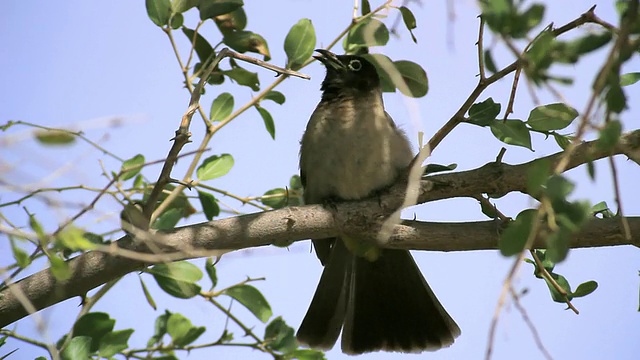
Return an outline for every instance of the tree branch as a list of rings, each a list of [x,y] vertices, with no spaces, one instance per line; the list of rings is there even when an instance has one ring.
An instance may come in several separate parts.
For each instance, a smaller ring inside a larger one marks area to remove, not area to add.
[[[152,254],[146,241],[135,241],[128,235],[104,249],[83,254],[69,261],[72,276],[66,281],[58,281],[47,268],[0,291],[0,328],[29,315],[14,293],[14,287],[19,287],[37,310],[45,308],[76,296],[82,296],[88,291],[132,271],[142,269],[150,263],[201,257],[208,254],[273,244],[286,245],[308,238],[327,238],[336,236],[340,233],[353,234],[374,239],[384,219],[402,204],[406,185],[401,181],[378,198],[336,204],[335,210],[318,205],[285,208],[278,210],[240,216],[182,227],[166,232],[147,235],[153,242],[153,249],[162,253]],[[415,221],[405,221],[395,227],[389,240],[380,246],[416,250],[459,251],[495,249],[503,223],[491,221],[459,223],[434,223]],[[476,196],[480,194],[504,194],[515,191],[526,192],[526,176],[532,162],[520,164],[490,163],[473,170],[430,176],[422,181],[419,201],[423,203],[447,198]],[[627,217],[632,239],[625,239],[618,218],[594,219],[572,238],[571,248],[640,244],[640,217]],[[599,151],[596,141],[586,142],[576,146],[569,160],[567,170],[611,155],[623,154],[636,159],[640,143],[640,129],[622,135],[618,145],[610,152]],[[561,158],[561,152],[533,161],[548,160],[551,166]],[[132,251],[148,254],[143,261],[127,258]],[[544,247],[544,239],[537,239],[533,247]]]

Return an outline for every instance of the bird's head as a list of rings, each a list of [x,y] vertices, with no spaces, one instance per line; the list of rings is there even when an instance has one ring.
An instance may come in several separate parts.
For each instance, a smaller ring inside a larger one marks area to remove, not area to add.
[[[320,55],[313,56],[325,65],[327,72],[321,88],[326,95],[348,95],[368,94],[374,91],[380,91],[380,81],[379,76],[375,67],[372,63],[360,56],[352,55],[337,55],[327,50],[321,49],[315,49]]]

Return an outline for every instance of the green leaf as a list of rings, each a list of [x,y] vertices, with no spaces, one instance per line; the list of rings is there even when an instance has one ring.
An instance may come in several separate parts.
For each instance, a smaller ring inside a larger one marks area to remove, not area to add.
[[[261,321],[265,324],[273,314],[269,304],[259,290],[252,286],[244,284],[246,285],[239,285],[231,287],[225,290],[224,294],[228,295],[243,305]]]
[[[200,1],[198,7],[200,11],[200,19],[203,20],[216,17],[217,16],[229,13],[239,8],[244,5],[242,0],[208,0],[204,1]]]
[[[593,215],[601,214],[603,218],[612,218],[616,216],[616,214],[610,210],[606,202],[602,201],[592,206],[591,211]]]
[[[282,188],[277,188],[266,191],[260,200],[263,204],[271,207],[274,209],[279,209],[285,207],[287,204],[287,193],[286,189]]]
[[[627,108],[627,101],[625,93],[620,84],[619,80],[611,84],[610,85],[606,94],[606,101],[608,110],[615,113],[619,113],[623,111]]]
[[[534,130],[543,131],[558,130],[563,129],[570,125],[574,119],[576,119],[578,115],[578,111],[571,107],[563,103],[555,103],[536,107],[530,112],[529,117],[526,123]]]
[[[145,156],[138,154],[133,157],[123,162],[120,172],[120,180],[125,181],[130,179],[136,176],[140,172],[145,161]]]
[[[194,7],[197,6],[200,0],[171,0],[171,8],[173,13],[181,13],[185,12]]]
[[[414,35],[412,30],[416,28],[417,27],[415,15],[414,17],[413,13],[405,6],[403,6],[399,8],[399,9],[401,13],[403,21],[406,27],[409,31],[414,42],[415,43],[417,43],[417,39]]]
[[[486,70],[487,70],[492,73],[496,73],[497,72],[497,68],[494,60],[490,50],[488,49],[484,51],[484,62]]]
[[[115,324],[115,320],[110,318],[109,314],[101,312],[96,312],[92,313],[88,313],[82,316],[73,326],[73,337],[87,337],[92,339],[90,348],[92,352],[98,350],[101,339],[108,333],[112,331]]]
[[[534,4],[520,15],[520,16],[516,18],[511,35],[516,38],[522,38],[526,36],[528,32],[541,23],[544,16],[545,10],[545,6],[541,4]]]
[[[527,192],[532,196],[537,198],[544,189],[543,187],[547,182],[552,173],[551,170],[551,164],[547,158],[543,158],[533,161],[531,165],[527,171]]]
[[[568,195],[574,190],[575,184],[564,177],[560,175],[552,175],[546,182],[546,189],[545,194],[553,201],[561,200],[565,200]]]
[[[533,223],[537,217],[537,210],[533,209],[526,209],[518,214],[515,220],[508,223],[507,227],[500,235],[498,246],[502,255],[505,256],[512,256],[518,254],[524,250],[524,247],[531,231]]]
[[[174,313],[169,316],[167,323],[167,332],[171,337],[174,344],[178,346],[185,346],[196,340],[207,329],[204,327],[194,327],[189,319],[178,313]]]
[[[175,30],[176,30],[182,27],[184,23],[184,17],[182,14],[178,13],[177,14],[173,14],[173,15],[170,20],[170,27]]]
[[[296,339],[294,335],[294,329],[287,325],[281,317],[277,317],[268,324],[265,330],[265,334],[264,339],[268,347],[272,349],[283,353],[287,353],[296,349],[297,345]]]
[[[71,339],[67,347],[62,351],[60,355],[62,360],[85,360],[90,359],[91,338],[86,336],[79,336]]]
[[[145,271],[152,274],[159,286],[166,292],[172,296],[185,299],[193,297],[199,294],[201,289],[196,282],[201,279],[203,275],[199,268],[192,264],[186,261],[181,261],[177,262],[164,264],[157,264]]]
[[[157,317],[154,326],[154,334],[147,343],[147,348],[157,344],[161,343],[163,337],[167,332],[167,322],[169,317],[172,313],[165,309],[165,313]]]
[[[50,270],[56,279],[60,281],[66,280],[70,278],[72,274],[68,263],[56,255],[50,255],[49,258],[50,266]]]
[[[235,31],[239,31],[244,30],[247,24],[247,17],[244,9],[241,7],[229,13],[217,16],[214,19],[214,21],[223,35],[228,35]]]
[[[233,49],[241,53],[250,52],[258,53],[264,56],[265,61],[270,61],[270,54],[266,40],[261,35],[248,31],[242,31],[235,31],[224,36],[223,41],[224,43]]]
[[[376,68],[378,74],[380,78],[381,86],[383,92],[395,92],[396,88],[389,72],[390,70],[396,77],[397,73],[395,70],[395,67],[392,60],[388,57],[382,54],[364,54],[362,56],[373,64]]]
[[[362,0],[361,9],[361,14],[364,15],[365,15],[371,12],[371,9],[370,4],[368,0]]]
[[[286,99],[284,95],[280,92],[272,90],[267,93],[263,98],[263,100],[270,100],[275,102],[280,105],[284,103]]]
[[[438,164],[428,164],[424,167],[423,168],[423,176],[439,172],[451,171],[456,169],[457,168],[457,164],[453,163],[453,164],[446,165]]]
[[[66,249],[74,251],[85,250],[91,250],[95,249],[96,244],[84,237],[84,230],[78,228],[73,226],[67,227],[56,236],[56,245],[60,246]]]
[[[531,144],[531,139],[529,131],[526,126],[525,123],[520,120],[508,120],[506,121],[496,121],[491,124],[490,128],[494,136],[501,141],[507,144],[525,147],[533,151]]]
[[[154,222],[151,227],[152,229],[159,230],[167,230],[174,229],[180,220],[184,217],[183,213],[180,209],[176,208],[171,208],[162,213]]]
[[[572,298],[571,293],[571,289],[570,285],[565,277],[558,274],[552,273],[550,274],[555,281],[567,294],[567,299],[571,300]],[[544,278],[547,285],[551,294],[553,301],[560,303],[565,303],[565,297],[559,292],[556,289],[551,283],[551,282]]]
[[[214,217],[219,216],[220,212],[220,208],[217,199],[212,194],[201,191],[198,191],[198,196],[205,215],[210,222]]]
[[[13,256],[16,261],[17,265],[21,268],[25,268],[31,264],[31,259],[29,255],[16,244],[14,238],[10,236],[9,238],[12,250]]]
[[[577,288],[572,294],[573,297],[583,297],[592,293],[597,289],[598,285],[599,284],[595,281],[591,280],[584,283],[580,284]]]
[[[271,115],[267,110],[263,108],[256,104],[255,108],[257,109],[261,116],[264,122],[265,127],[268,132],[275,141],[275,124],[273,119]]]
[[[161,27],[167,25],[169,19],[171,14],[171,5],[169,0],[146,0],[145,2],[147,13],[149,17],[152,21],[156,25]]]
[[[613,149],[617,144],[619,140],[622,133],[622,124],[617,120],[612,120],[607,123],[604,128],[600,131],[597,146],[599,149],[607,151]]]
[[[209,117],[211,121],[218,121],[226,119],[232,113],[234,106],[234,99],[232,95],[228,92],[224,92],[219,95],[212,103]]]
[[[421,66],[413,62],[404,60],[400,60],[398,61],[394,61],[394,65],[402,78],[404,84],[396,84],[396,86],[404,95],[416,98],[422,97],[426,95],[428,91],[428,81],[427,74]]]
[[[257,73],[252,72],[240,67],[236,67],[229,70],[223,71],[222,73],[241,85],[250,87],[254,91],[260,91],[259,83],[260,84]]]
[[[369,19],[361,22],[352,28],[343,41],[343,47],[347,53],[354,53],[360,48],[364,47],[379,46],[385,46],[389,40],[389,31],[385,24],[376,19],[370,18]]]
[[[293,175],[290,179],[289,186],[291,189],[296,190],[302,190],[303,188],[300,176],[298,175]]]
[[[128,341],[131,335],[135,331],[132,329],[125,329],[127,330],[113,331],[108,333],[104,335],[100,342],[98,352],[100,356],[105,358],[109,358],[124,350],[128,348]]]
[[[299,69],[304,62],[310,58],[314,50],[316,42],[316,36],[314,27],[310,19],[301,19],[292,27],[285,38],[284,49],[288,59],[286,66],[295,70]]]
[[[596,50],[609,43],[612,38],[611,32],[603,32],[598,34],[592,33],[586,35],[567,42],[558,42],[556,48],[553,52],[554,58],[559,62],[572,64],[577,63],[581,56],[585,54]]]
[[[543,62],[549,55],[555,36],[551,29],[547,29],[540,34],[534,41],[529,49],[526,53],[527,60],[529,61],[528,66],[532,66],[537,67],[540,65],[544,68],[549,66]]]
[[[286,354],[292,359],[303,360],[326,360],[325,355],[322,351],[310,349],[297,349]]]
[[[501,110],[501,103],[495,103],[491,97],[482,102],[473,104],[469,110],[469,121],[473,124],[481,126],[487,126],[494,122]]]
[[[40,143],[44,145],[67,145],[75,143],[76,138],[74,135],[66,131],[53,129],[49,130],[39,129],[34,132],[34,136],[36,140]]]
[[[213,179],[221,177],[225,175],[230,171],[234,164],[234,160],[231,154],[222,154],[219,156],[215,155],[211,156],[204,160],[202,164],[198,168],[196,172],[199,180],[204,181]]]
[[[157,306],[155,301],[153,298],[141,276],[138,276],[143,292],[143,293],[148,304],[155,310],[157,310]]]
[[[190,43],[194,45],[194,49],[199,58],[201,62],[205,62],[214,52],[213,48],[205,38],[198,33],[195,33],[195,31],[185,27],[183,27],[182,30],[185,35],[188,39]]]
[[[554,132],[553,135],[554,139],[559,146],[564,150],[568,147],[571,142],[571,138],[568,136],[559,134]]]
[[[218,282],[215,265],[211,257],[207,258],[205,264],[205,268],[206,272],[210,279],[212,283],[211,289],[215,288]]]
[[[620,85],[623,86],[628,86],[634,84],[639,81],[640,81],[640,72],[631,72],[624,74],[620,75]]]

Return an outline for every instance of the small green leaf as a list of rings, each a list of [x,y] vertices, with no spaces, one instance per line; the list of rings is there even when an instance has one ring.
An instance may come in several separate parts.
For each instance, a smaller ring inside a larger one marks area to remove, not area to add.
[[[218,282],[215,265],[214,262],[210,256],[208,259],[207,257],[205,264],[205,268],[206,272],[210,279],[212,283],[211,289],[215,288]]]
[[[399,8],[403,19],[403,21],[406,27],[409,31],[414,42],[415,43],[417,43],[417,39],[414,35],[412,30],[416,28],[417,27],[415,15],[414,17],[413,13],[405,6],[403,6]]]
[[[17,264],[20,268],[24,268],[31,264],[31,259],[29,255],[16,244],[14,238],[10,236],[9,238],[14,258],[15,259]]]
[[[154,333],[147,343],[147,348],[152,346],[161,343],[163,337],[167,332],[167,322],[169,317],[172,313],[165,309],[165,313],[157,317],[154,326]]]
[[[143,280],[141,276],[138,276],[143,292],[143,293],[148,304],[155,310],[157,310],[157,306],[156,303]]]
[[[149,17],[152,21],[156,25],[161,27],[167,25],[169,19],[171,14],[171,5],[169,0],[146,0],[145,2],[147,13]]]
[[[544,68],[548,67],[544,60],[548,57],[555,37],[551,29],[547,29],[540,34],[534,41],[529,49],[526,53],[527,59],[529,62],[529,66],[539,67],[539,65]],[[543,64],[539,64],[542,62]]]
[[[598,285],[599,284],[595,281],[591,280],[586,282],[579,285],[576,290],[572,293],[573,297],[583,297],[592,293],[597,289]]]
[[[297,343],[294,334],[294,329],[287,325],[281,317],[277,317],[268,324],[265,330],[265,334],[264,338],[269,348],[284,353],[289,353],[297,348]]]
[[[256,108],[260,114],[263,120],[266,129],[273,139],[275,140],[275,124],[273,119],[271,115],[267,110],[263,108],[256,104]]]
[[[152,229],[159,230],[167,230],[174,229],[180,220],[184,217],[183,213],[180,209],[174,208],[170,208],[161,214],[154,222],[151,227]]]
[[[182,315],[177,313],[175,313],[170,315],[167,321],[167,332],[171,337],[174,344],[178,346],[185,346],[196,340],[206,330],[205,327],[196,327],[192,325],[191,321]]]
[[[622,125],[619,120],[614,120],[607,123],[604,128],[600,131],[598,140],[597,145],[598,148],[606,151],[610,150],[614,148],[618,142],[622,133]]]
[[[533,209],[526,209],[518,214],[515,220],[508,223],[507,227],[500,235],[498,246],[502,255],[505,256],[512,256],[518,254],[523,250],[532,228],[534,222],[537,217],[537,210]]]
[[[173,14],[170,20],[170,27],[175,30],[176,30],[182,27],[184,23],[184,17],[182,14],[178,13],[174,14]]]
[[[259,91],[260,89],[259,85],[260,85],[259,79],[257,73],[251,72],[243,68],[237,67],[224,71],[222,73],[241,85],[250,87],[254,91]]]
[[[60,281],[66,280],[70,278],[72,274],[71,273],[71,269],[69,268],[69,264],[62,259],[56,255],[50,255],[49,258],[50,266],[50,270],[56,279]]]
[[[325,354],[322,351],[310,349],[297,349],[286,354],[292,359],[303,360],[326,360]]]
[[[567,294],[566,299],[571,300],[572,298],[571,293],[571,289],[570,285],[565,277],[561,275],[554,273],[550,274],[555,281]],[[558,292],[554,286],[545,278],[544,279],[547,285],[551,294],[553,301],[560,303],[566,303],[565,296]]]
[[[101,339],[99,347],[98,352],[100,356],[106,358],[110,358],[114,356],[118,353],[128,348],[128,341],[131,335],[135,331],[132,329],[127,329],[125,330],[113,331],[106,334]]]
[[[640,72],[633,72],[629,73],[623,74],[620,77],[620,85],[623,86],[628,86],[634,84],[639,81],[640,81]]]
[[[285,207],[287,204],[287,193],[286,189],[280,188],[277,188],[266,191],[260,200],[263,204],[271,207],[274,209],[279,209]]]
[[[138,154],[133,157],[123,162],[120,172],[120,180],[125,181],[130,179],[136,176],[140,172],[145,161],[144,155]]]
[[[603,218],[612,218],[616,216],[616,214],[610,210],[606,202],[602,201],[592,206],[591,211],[593,215],[601,214]]]
[[[531,139],[529,131],[526,126],[525,123],[520,120],[508,120],[506,121],[496,121],[491,124],[490,128],[494,136],[501,141],[507,144],[525,147],[533,151],[531,144]]]
[[[263,100],[270,100],[275,102],[280,105],[284,103],[286,99],[284,95],[280,92],[272,90],[267,93],[263,98]]]
[[[494,122],[501,110],[501,103],[495,103],[491,97],[482,102],[473,104],[469,110],[469,121],[473,124],[481,126],[487,126]]]
[[[352,53],[357,52],[358,48],[376,46],[385,46],[389,40],[389,31],[385,24],[376,19],[370,18],[369,19],[361,22],[352,28],[343,41],[343,47],[347,53]]]
[[[186,261],[163,264],[157,264],[145,271],[152,274],[159,286],[166,292],[174,297],[183,298],[190,298],[199,294],[201,289],[196,282],[200,280],[203,275],[199,268],[192,264]]]
[[[404,95],[416,98],[422,97],[426,95],[428,91],[428,81],[427,74],[421,66],[413,62],[404,60],[394,61],[394,65],[401,76],[404,84],[396,84],[396,86]]]
[[[608,90],[606,94],[606,101],[608,110],[615,113],[619,113],[623,111],[627,108],[627,99],[623,89],[622,88],[619,80],[610,85]]]
[[[368,0],[362,0],[361,13],[363,15],[365,15],[371,12],[371,9],[370,4]]]
[[[54,130],[56,129],[47,130],[41,129],[34,132],[35,139],[40,143],[44,145],[55,145],[53,146],[62,145],[67,145],[75,143],[76,137],[69,132],[61,130]]]
[[[488,49],[484,51],[484,60],[486,70],[487,70],[492,73],[496,73],[497,72],[497,68],[494,60],[490,50]]]
[[[212,194],[203,192],[204,191],[198,191],[198,196],[205,215],[208,220],[212,220],[214,217],[219,216],[220,212],[220,208],[217,199]]]
[[[234,164],[234,158],[229,154],[223,154],[219,156],[215,155],[207,158],[203,162],[198,168],[196,172],[199,180],[204,181],[213,179],[218,178],[225,175],[230,171]]]
[[[231,287],[225,290],[224,293],[237,301],[243,305],[261,321],[265,324],[273,314],[269,304],[259,290],[252,286],[244,284]]]
[[[299,69],[304,62],[310,58],[314,50],[316,42],[316,36],[314,27],[310,19],[301,19],[292,27],[285,38],[284,49],[288,59],[286,66],[295,70]]]
[[[200,0],[171,0],[171,8],[173,13],[181,13],[185,12],[194,7],[197,6]]]
[[[196,35],[195,31],[185,27],[183,27],[182,30],[185,35],[190,43],[193,44],[196,53],[201,62],[205,62],[214,52],[213,48],[205,38],[198,33]]]
[[[568,195],[574,190],[575,184],[564,177],[560,175],[552,175],[546,182],[546,188],[545,193],[552,201],[561,200],[565,200]]]
[[[92,341],[90,337],[84,336],[79,336],[72,338],[67,347],[62,351],[60,355],[62,360],[82,360],[91,359],[90,355],[91,351],[90,349]]]
[[[200,20],[206,20],[221,15],[229,13],[239,8],[244,5],[242,0],[208,0],[206,1],[200,1],[198,7],[200,11]]]
[[[555,103],[536,107],[532,110],[526,123],[534,130],[543,131],[558,130],[563,129],[570,125],[573,120],[578,117],[578,111],[571,107],[563,103]]]
[[[91,250],[95,249],[96,244],[84,237],[84,230],[78,228],[73,226],[68,226],[56,236],[56,244],[62,247],[73,251],[86,250]]]
[[[395,92],[396,88],[389,72],[390,70],[394,76],[397,76],[397,72],[394,65],[392,60],[388,57],[382,54],[364,54],[363,57],[369,61],[375,66],[377,71],[380,78],[381,86],[383,92]]]
[[[544,158],[532,162],[527,172],[527,193],[532,196],[537,198],[544,189],[543,186],[547,183],[548,179],[551,175],[551,165],[548,159]]]
[[[98,350],[102,338],[108,333],[112,331],[115,324],[115,320],[110,318],[109,314],[101,312],[96,312],[92,313],[88,313],[82,316],[73,326],[73,334],[74,338],[80,336],[85,336],[92,339],[90,348],[92,352]]]
[[[235,31],[239,31],[244,30],[247,24],[247,17],[244,9],[241,7],[229,13],[217,16],[214,19],[214,21],[223,35],[227,35]]]
[[[228,92],[224,92],[219,95],[212,103],[210,114],[210,121],[218,121],[226,119],[232,113],[234,106],[234,99],[232,95]]]
[[[235,31],[224,36],[223,41],[224,43],[233,49],[241,53],[248,52],[254,52],[263,55],[265,61],[270,61],[270,54],[266,40],[261,35],[248,31],[242,31]]]
[[[569,136],[563,135],[553,132],[553,135],[554,139],[559,146],[564,150],[568,147],[571,142],[571,138]]]

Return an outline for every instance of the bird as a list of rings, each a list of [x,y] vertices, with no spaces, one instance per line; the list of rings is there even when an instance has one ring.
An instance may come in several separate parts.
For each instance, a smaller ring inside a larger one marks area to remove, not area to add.
[[[324,268],[318,285],[308,310],[296,334],[298,343],[313,348],[327,350],[332,349],[342,331],[341,350],[351,355],[380,351],[414,353],[433,351],[450,346],[461,333],[460,329],[435,296],[408,250],[377,248],[374,242],[341,235],[337,238],[312,240],[316,254]],[[300,157],[300,176],[304,191],[303,197],[306,204],[333,204],[337,201],[352,201],[370,197],[394,184],[406,170],[413,158],[410,142],[384,109],[380,79],[375,66],[361,55],[337,55],[327,50],[317,49],[314,57],[326,67],[326,75],[321,86],[322,96],[308,123],[301,140]],[[362,244],[372,244],[367,250],[362,252]]]

